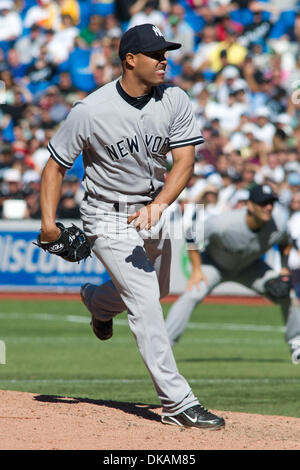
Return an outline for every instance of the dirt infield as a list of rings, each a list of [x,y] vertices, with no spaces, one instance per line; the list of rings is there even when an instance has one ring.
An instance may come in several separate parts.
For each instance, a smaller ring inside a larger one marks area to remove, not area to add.
[[[42,395],[12,391],[0,391],[0,430],[1,428],[0,450],[145,450],[300,450],[300,418],[238,413],[227,411],[212,410],[226,419],[226,429],[212,431],[180,428],[161,424],[160,419],[161,411],[160,407],[141,404]],[[36,298],[70,300],[79,300],[79,294],[50,294],[0,293],[0,298],[29,299]],[[229,297],[211,296],[204,300],[208,303],[230,303],[241,304],[245,303],[257,305],[268,304],[267,300],[257,297]],[[164,301],[174,301],[174,297],[168,297]]]
[[[101,401],[87,399],[40,395],[13,391],[0,391],[0,425],[1,431],[0,450],[7,450],[203,450],[300,450],[300,418],[269,416],[213,410],[226,419],[226,429],[212,431],[193,429],[185,429],[160,424],[161,409],[156,406],[128,403]]]

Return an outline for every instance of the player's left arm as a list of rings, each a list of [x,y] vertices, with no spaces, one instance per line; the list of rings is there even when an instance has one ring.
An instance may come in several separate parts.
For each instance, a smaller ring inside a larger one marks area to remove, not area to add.
[[[158,222],[164,210],[174,202],[185,187],[193,174],[195,158],[195,147],[192,145],[172,149],[173,164],[172,168],[168,174],[164,188],[162,190],[152,203],[144,207],[132,215],[128,219],[128,224],[134,219],[136,228],[140,230],[145,228],[149,230],[154,225]]]
[[[164,188],[159,194],[153,202],[153,204],[157,205],[163,210],[174,202],[187,185],[194,172],[195,154],[195,147],[191,145],[188,146],[175,148],[171,151],[173,160],[173,164],[172,168],[168,174]]]
[[[292,280],[290,271],[288,263],[289,254],[293,245],[289,241],[284,244],[279,244],[279,249],[281,256],[281,265],[282,265],[280,273],[277,277],[267,280],[264,286],[266,292],[271,299],[285,298],[289,297],[292,286]]]
[[[279,250],[281,258],[281,269],[280,274],[282,275],[286,275],[290,274],[290,270],[288,264],[289,255],[293,245],[291,241],[290,240],[287,244],[283,245],[279,245]]]

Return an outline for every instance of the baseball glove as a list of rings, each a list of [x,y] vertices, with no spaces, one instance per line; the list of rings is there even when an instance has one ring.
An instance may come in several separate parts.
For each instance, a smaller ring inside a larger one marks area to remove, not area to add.
[[[87,238],[84,232],[80,228],[73,224],[71,227],[66,227],[61,223],[57,222],[56,225],[61,231],[59,238],[57,240],[50,242],[40,242],[40,235],[38,235],[37,242],[33,243],[49,253],[57,255],[68,261],[73,262],[78,262],[86,258],[91,255],[91,251],[89,243]]]
[[[265,289],[267,294],[276,299],[287,297],[289,296],[290,291],[292,287],[291,276],[289,275],[281,275],[277,277],[269,280],[265,283]]]

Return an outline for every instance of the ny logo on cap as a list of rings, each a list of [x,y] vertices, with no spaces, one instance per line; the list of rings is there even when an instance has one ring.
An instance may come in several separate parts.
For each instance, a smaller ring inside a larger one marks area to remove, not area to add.
[[[269,186],[265,185],[264,184],[263,189],[262,187],[264,193],[269,194],[273,191],[272,190]]]
[[[153,26],[152,28],[154,32],[156,35],[157,36],[163,36],[162,32],[160,30],[157,26]]]

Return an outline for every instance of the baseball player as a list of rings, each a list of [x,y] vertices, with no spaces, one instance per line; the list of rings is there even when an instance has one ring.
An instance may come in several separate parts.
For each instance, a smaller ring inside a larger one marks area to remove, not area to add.
[[[174,304],[168,313],[166,320],[167,330],[172,346],[178,341],[185,329],[189,319],[194,309],[211,291],[215,287],[222,282],[230,281],[237,282],[268,298],[280,306],[286,326],[286,340],[290,347],[294,364],[300,363],[300,314],[299,307],[291,302],[290,291],[290,273],[287,265],[289,252],[292,246],[287,231],[287,218],[282,212],[273,210],[274,203],[277,199],[270,186],[266,185],[256,185],[250,190],[247,207],[228,212],[207,219],[204,228],[204,242],[206,246],[203,253],[198,250],[196,240],[191,229],[187,239],[188,253],[191,260],[192,270],[186,291]],[[279,276],[261,257],[275,244],[280,248],[282,268]]]
[[[40,237],[41,242],[49,242],[58,239],[60,232],[55,222],[55,214],[65,170],[71,168],[77,156],[82,152],[85,171],[83,182],[85,194],[81,207],[81,212],[84,230],[90,241],[91,248],[110,274],[111,281],[99,286],[87,284],[80,288],[83,302],[91,313],[91,325],[96,336],[102,340],[109,339],[113,333],[113,317],[127,309],[130,327],[141,355],[152,379],[163,408],[162,423],[216,429],[224,426],[224,419],[213,414],[201,405],[185,379],[178,371],[165,327],[160,300],[169,292],[170,240],[167,233],[165,210],[177,197],[186,185],[193,172],[195,154],[194,146],[204,141],[196,123],[188,97],[180,88],[164,85],[167,62],[165,55],[167,51],[182,47],[177,43],[167,42],[158,28],[151,24],[144,24],[129,29],[121,38],[119,51],[123,72],[120,78],[102,87],[74,104],[67,118],[50,141],[48,147],[51,155],[43,172],[41,186],[42,227]],[[166,155],[170,150],[173,158],[173,166],[165,182]]]

